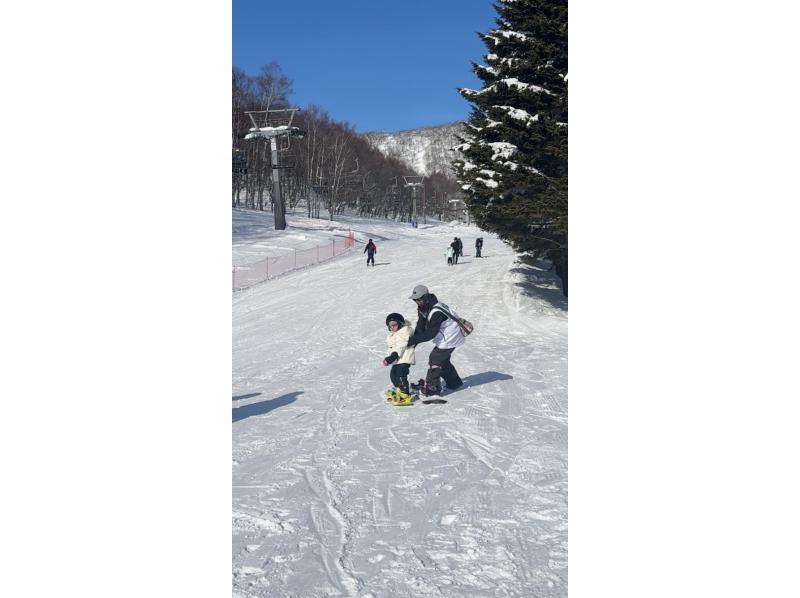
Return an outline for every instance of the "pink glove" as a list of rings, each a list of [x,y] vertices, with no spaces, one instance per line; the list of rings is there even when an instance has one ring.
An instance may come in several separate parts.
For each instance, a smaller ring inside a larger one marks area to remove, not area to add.
[[[389,365],[386,359],[382,359],[381,362],[383,366],[387,366]]]

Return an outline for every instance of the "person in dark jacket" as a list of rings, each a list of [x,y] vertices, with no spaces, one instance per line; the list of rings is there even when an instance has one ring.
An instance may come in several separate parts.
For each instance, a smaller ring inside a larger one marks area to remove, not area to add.
[[[374,255],[377,251],[377,248],[372,239],[370,238],[367,244],[363,253],[367,253],[367,266],[372,262],[373,268],[375,265],[374,259]]]
[[[457,237],[454,237],[454,238],[450,245],[453,249],[453,260],[456,265],[458,263],[459,251],[459,241]]]
[[[482,237],[480,237],[476,239],[475,243],[476,257],[481,257],[481,253],[482,249],[483,241]]]
[[[408,341],[409,347],[432,340],[435,346],[429,357],[429,368],[425,380],[416,385],[412,384],[412,388],[417,389],[425,396],[441,395],[441,381],[442,377],[448,389],[456,389],[464,383],[450,360],[453,351],[465,341],[457,323],[447,314],[456,315],[423,285],[417,285],[409,298],[414,300],[418,308],[418,319],[414,333]]]

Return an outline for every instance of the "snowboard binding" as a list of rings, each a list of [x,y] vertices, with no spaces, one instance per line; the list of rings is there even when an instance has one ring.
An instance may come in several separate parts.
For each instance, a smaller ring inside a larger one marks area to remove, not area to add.
[[[405,392],[401,389],[396,387],[385,392],[385,395],[387,400],[391,402],[393,406],[409,406],[413,404],[413,398],[411,394]]]
[[[442,395],[441,388],[428,385],[424,379],[419,379],[418,383],[411,383],[411,388],[418,391],[422,395],[429,397],[434,396],[440,396]]]

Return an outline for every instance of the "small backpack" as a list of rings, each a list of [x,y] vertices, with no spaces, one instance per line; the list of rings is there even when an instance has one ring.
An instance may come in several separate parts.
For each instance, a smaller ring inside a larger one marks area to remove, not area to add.
[[[451,314],[440,306],[436,308],[442,311],[446,315],[455,321],[459,327],[461,334],[465,337],[472,333],[474,329],[474,325],[470,322],[464,318],[459,317]]]
[[[474,328],[473,324],[466,319],[457,317],[455,320],[458,325],[462,335],[466,337],[473,332]]]

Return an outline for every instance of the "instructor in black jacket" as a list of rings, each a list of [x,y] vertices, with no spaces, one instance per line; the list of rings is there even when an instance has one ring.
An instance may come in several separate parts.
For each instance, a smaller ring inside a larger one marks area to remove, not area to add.
[[[418,319],[414,333],[408,342],[409,347],[432,340],[435,346],[429,357],[429,368],[425,380],[416,386],[422,394],[428,396],[441,394],[440,378],[444,379],[447,388],[455,389],[464,384],[450,360],[453,351],[465,341],[457,323],[448,315],[452,313],[446,304],[439,302],[436,296],[428,291],[424,285],[418,285],[414,289],[410,297],[418,306]]]

